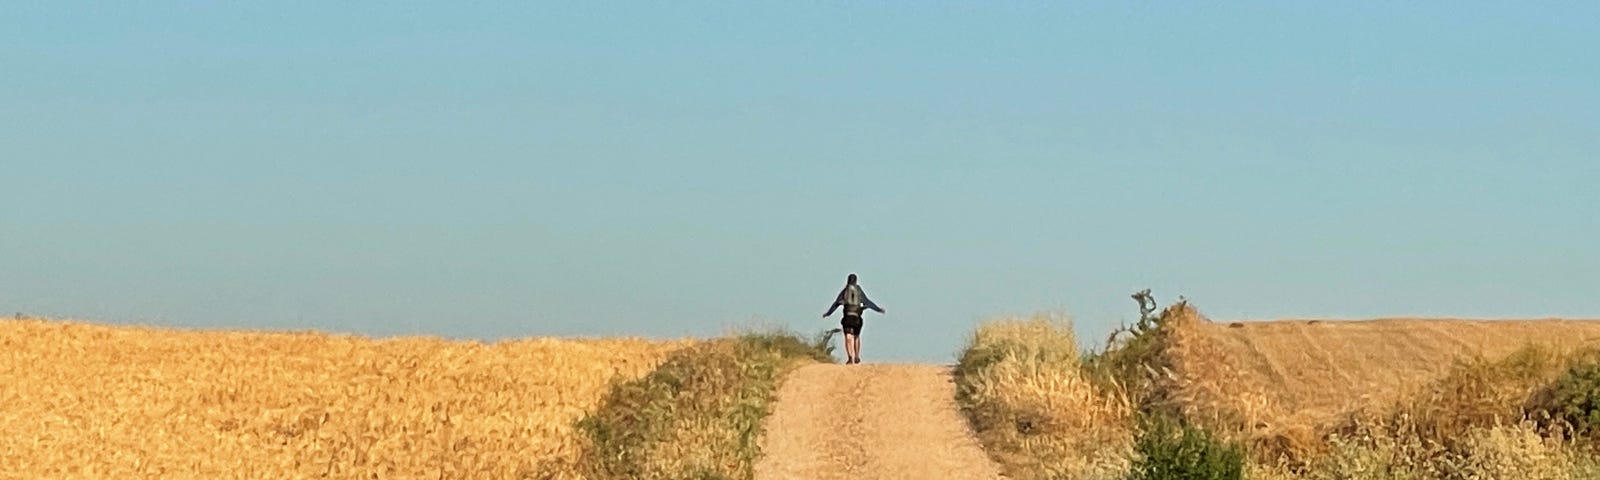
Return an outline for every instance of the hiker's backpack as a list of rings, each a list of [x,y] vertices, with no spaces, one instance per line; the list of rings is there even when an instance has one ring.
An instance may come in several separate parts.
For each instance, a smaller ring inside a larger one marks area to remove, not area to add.
[[[861,290],[858,285],[848,285],[841,295],[841,302],[843,305],[846,313],[861,313],[863,309],[862,305],[863,303]]]

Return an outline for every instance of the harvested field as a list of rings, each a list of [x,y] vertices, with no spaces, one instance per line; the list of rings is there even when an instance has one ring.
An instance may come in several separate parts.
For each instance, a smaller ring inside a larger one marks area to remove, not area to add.
[[[1556,320],[1383,319],[1362,321],[1287,320],[1264,322],[1197,322],[1193,324],[1213,349],[1191,350],[1215,352],[1217,359],[1191,358],[1197,365],[1221,360],[1229,365],[1217,370],[1233,376],[1232,380],[1264,394],[1273,418],[1263,419],[1274,427],[1308,427],[1328,424],[1341,414],[1356,409],[1390,404],[1409,396],[1449,371],[1458,359],[1482,358],[1492,360],[1504,357],[1531,344],[1559,353],[1583,347],[1600,346],[1600,321]]]
[[[1402,479],[1435,480],[1469,478],[1600,479],[1600,463],[1587,436],[1596,406],[1588,401],[1600,388],[1600,321],[1396,319],[1361,321],[1298,320],[1222,323],[1209,321],[1185,301],[1155,314],[1153,310],[1109,339],[1106,349],[1079,357],[1069,329],[1038,322],[1005,322],[980,326],[957,368],[958,396],[986,449],[1014,478],[1173,478],[1174,471],[1192,473],[1198,478],[1234,478],[1242,467],[1248,479]]]
[[[637,378],[649,372],[671,352],[689,343],[630,339],[573,340],[529,339],[489,344],[428,338],[375,339],[315,333],[211,332],[106,326],[62,321],[0,320],[0,441],[0,460],[5,475],[20,478],[302,478],[573,478],[582,440],[573,423],[598,405],[613,380]]]

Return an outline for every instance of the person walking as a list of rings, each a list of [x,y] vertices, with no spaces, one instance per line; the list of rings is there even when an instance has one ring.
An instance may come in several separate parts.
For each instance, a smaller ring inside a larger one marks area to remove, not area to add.
[[[866,308],[885,314],[886,310],[880,307],[870,300],[857,282],[857,274],[848,274],[846,286],[840,291],[833,303],[823,315],[823,319],[829,317],[837,309],[843,306],[843,316],[841,320],[842,330],[845,336],[845,347],[848,358],[846,364],[857,364],[861,363],[860,354],[860,336],[863,323],[863,314]]]

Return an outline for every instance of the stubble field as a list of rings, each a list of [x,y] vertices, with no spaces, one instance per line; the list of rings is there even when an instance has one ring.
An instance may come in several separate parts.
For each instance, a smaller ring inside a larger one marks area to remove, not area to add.
[[[1600,346],[1600,321],[1558,320],[1381,319],[1360,321],[1288,320],[1265,322],[1197,322],[1194,326],[1221,354],[1209,361],[1228,364],[1215,372],[1228,375],[1215,381],[1258,388],[1265,397],[1266,407],[1257,419],[1263,428],[1314,428],[1331,424],[1352,411],[1377,408],[1419,395],[1425,387],[1449,373],[1459,360],[1499,360],[1525,348],[1537,348],[1558,356],[1586,347]],[[1209,360],[1196,358],[1197,363]]]
[[[1181,474],[1188,478],[1432,480],[1437,479],[1599,479],[1600,399],[1600,322],[1581,320],[1513,320],[1385,319],[1364,321],[1286,320],[1263,322],[1213,322],[1182,302],[1123,331],[1103,350],[1079,353],[1070,325],[1060,318],[1002,319],[978,327],[956,370],[958,398],[985,448],[1012,478],[1159,479]]]

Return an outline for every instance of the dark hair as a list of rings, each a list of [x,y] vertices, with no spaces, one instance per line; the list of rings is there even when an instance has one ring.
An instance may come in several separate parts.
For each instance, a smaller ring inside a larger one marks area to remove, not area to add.
[[[847,276],[847,285],[853,285],[857,283],[857,274],[852,273]]]

